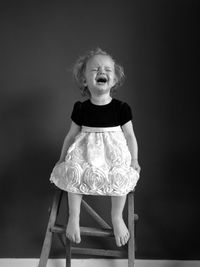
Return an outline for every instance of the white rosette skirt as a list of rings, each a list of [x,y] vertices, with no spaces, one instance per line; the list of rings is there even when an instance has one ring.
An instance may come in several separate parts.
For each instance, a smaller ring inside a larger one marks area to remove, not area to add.
[[[55,166],[51,174],[50,181],[61,189],[72,193],[76,193],[90,195],[120,196],[125,195],[134,189],[139,178],[138,172],[131,167],[131,156],[122,130],[120,126],[115,127],[97,128],[83,126],[81,132],[76,137],[75,141],[69,148],[66,156],[65,161]]]

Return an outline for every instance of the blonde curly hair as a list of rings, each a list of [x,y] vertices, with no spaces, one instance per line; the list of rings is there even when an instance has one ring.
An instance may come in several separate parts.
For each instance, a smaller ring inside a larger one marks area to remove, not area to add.
[[[125,76],[123,67],[117,63],[116,62],[111,55],[104,51],[100,48],[95,48],[97,49],[93,50],[90,51],[86,54],[80,57],[75,63],[73,69],[73,76],[75,81],[83,96],[90,96],[90,94],[89,90],[85,84],[84,82],[85,80],[85,71],[87,63],[91,58],[97,55],[104,55],[109,57],[113,60],[115,68],[115,73],[117,80],[117,81],[113,87],[111,89],[111,93],[115,92],[117,87],[121,86],[123,84]]]

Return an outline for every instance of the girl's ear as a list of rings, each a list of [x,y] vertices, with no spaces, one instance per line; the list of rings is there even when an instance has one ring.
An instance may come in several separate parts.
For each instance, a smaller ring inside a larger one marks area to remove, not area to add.
[[[85,78],[83,78],[83,85],[86,86],[87,86],[87,83]]]
[[[118,81],[118,78],[115,74],[114,80],[114,84],[115,86]]]

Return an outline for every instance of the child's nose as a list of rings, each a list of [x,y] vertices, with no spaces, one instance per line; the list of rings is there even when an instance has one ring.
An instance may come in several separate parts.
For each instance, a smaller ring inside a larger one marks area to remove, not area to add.
[[[98,72],[100,73],[98,74],[104,74],[105,73],[103,68],[101,67],[100,67]]]

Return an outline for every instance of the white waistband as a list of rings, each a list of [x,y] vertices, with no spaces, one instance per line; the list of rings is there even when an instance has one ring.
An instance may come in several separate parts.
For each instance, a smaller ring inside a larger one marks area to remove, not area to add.
[[[95,132],[93,133],[98,132],[121,132],[122,130],[120,126],[110,127],[92,127],[82,126],[82,132]]]

